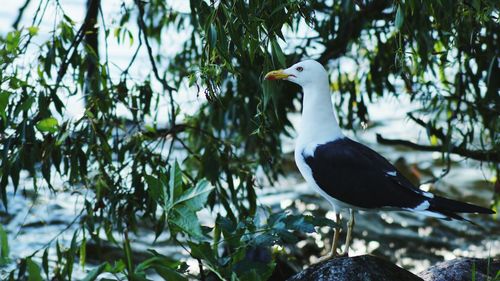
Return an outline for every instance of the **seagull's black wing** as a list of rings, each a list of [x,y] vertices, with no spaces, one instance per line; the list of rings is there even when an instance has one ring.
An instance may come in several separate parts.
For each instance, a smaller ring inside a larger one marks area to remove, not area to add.
[[[332,197],[343,202],[365,209],[389,207],[413,209],[429,199],[424,192],[414,186],[389,162],[383,157],[369,148],[348,138],[342,138],[316,147],[313,155],[307,156],[303,154],[305,161],[312,170],[313,177],[318,185]]]
[[[465,219],[456,213],[475,213],[494,214],[493,210],[475,205],[441,197],[422,191],[409,182],[394,166],[378,153],[363,145],[347,138],[342,138],[316,147],[313,154],[309,156],[302,153],[305,161],[312,171],[313,177],[319,187],[332,197],[338,200],[360,208],[371,209],[388,207],[427,212],[442,218]]]

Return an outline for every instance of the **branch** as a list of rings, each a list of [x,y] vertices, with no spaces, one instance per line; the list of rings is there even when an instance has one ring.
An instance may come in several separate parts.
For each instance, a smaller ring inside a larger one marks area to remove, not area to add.
[[[67,71],[68,67],[70,63],[70,58],[76,53],[79,46],[85,37],[86,33],[89,31],[91,31],[95,24],[91,19],[95,19],[91,10],[87,10],[87,12],[83,22],[80,28],[75,35],[75,37],[68,48],[62,60],[61,65],[59,69],[54,88],[51,90],[55,93],[59,87],[60,84]],[[95,2],[100,4],[100,0],[89,0],[88,6],[90,7],[94,5]]]
[[[19,8],[18,16],[17,17],[12,25],[12,26],[14,29],[18,29],[18,26],[23,16],[25,10],[31,1],[32,0],[26,0],[24,4]]]
[[[416,117],[410,112],[406,114],[410,119],[422,127],[427,130],[429,130],[430,134],[434,135],[438,138],[444,142],[448,141],[446,136],[443,132],[443,129],[441,128],[436,128],[432,126],[430,126],[424,121],[423,120]]]
[[[451,150],[446,147],[441,145],[436,146],[426,145],[417,144],[407,140],[395,139],[387,139],[383,137],[378,133],[376,136],[378,143],[385,145],[399,145],[408,147],[413,149],[422,151],[439,152],[443,152],[449,150],[449,154],[450,153],[456,154],[468,158],[481,161],[492,162],[496,163],[500,162],[500,151],[490,150],[469,150],[461,147],[451,146]]]
[[[189,129],[193,128],[185,124],[176,124],[176,125],[170,128],[155,129],[157,130],[155,131],[146,131],[142,132],[143,135],[150,138],[155,138],[166,137],[170,135],[174,136],[178,133],[186,131],[188,129]]]
[[[86,31],[84,34],[84,40],[85,44],[93,50],[94,54],[87,52],[84,59],[87,65],[86,75],[85,80],[85,106],[92,110],[93,106],[89,106],[88,103],[87,95],[93,95],[95,96],[98,91],[99,93],[99,68],[98,68],[100,59],[99,52],[98,29],[97,25],[99,9],[101,4],[101,0],[87,0],[87,26]],[[91,56],[95,55],[95,57]]]
[[[144,21],[144,2],[143,4],[141,0],[136,0],[134,1],[137,6],[139,11],[138,22],[138,23],[140,30],[143,34],[145,44],[147,48],[147,51],[149,59],[153,69],[153,72],[156,78],[162,85],[166,90],[171,91],[175,91],[177,90],[173,87],[169,86],[166,80],[165,79],[160,77],[159,73],[153,54],[152,48],[149,42],[149,40],[146,31],[146,25]]]
[[[324,64],[331,59],[338,58],[346,52],[347,47],[351,40],[360,36],[366,22],[371,21],[380,17],[383,11],[391,5],[392,1],[384,0],[374,0],[362,6],[359,12],[353,14],[353,17],[343,22],[336,33],[337,35],[334,39],[327,41],[325,45],[325,50],[320,57],[319,61]],[[358,6],[361,1],[355,1]]]
[[[178,90],[173,87],[169,85],[165,78],[160,77],[158,69],[154,58],[153,53],[147,34],[146,29],[146,25],[144,21],[144,3],[140,0],[136,0],[134,1],[137,6],[139,11],[138,22],[139,28],[143,35],[145,44],[147,49],[148,56],[153,69],[153,72],[157,80],[161,83],[163,87],[168,93],[170,101],[170,116],[171,114],[170,122],[170,126],[173,127],[176,125],[176,113],[173,96],[172,92]]]

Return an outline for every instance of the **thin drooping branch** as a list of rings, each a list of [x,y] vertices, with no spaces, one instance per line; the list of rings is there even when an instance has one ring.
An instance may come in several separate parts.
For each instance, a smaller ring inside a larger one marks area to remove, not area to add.
[[[472,159],[481,161],[494,162],[500,162],[500,151],[490,150],[469,150],[462,147],[452,146],[448,148],[442,145],[423,145],[412,142],[407,140],[397,139],[387,139],[383,137],[379,134],[377,134],[377,142],[384,145],[399,145],[408,147],[416,150],[434,152],[448,152],[454,154],[466,157]]]
[[[84,34],[84,41],[86,46],[94,52],[88,52],[85,56],[85,62],[87,66],[86,74],[85,89],[85,96],[86,106],[89,107],[88,103],[89,97],[96,94],[99,90],[99,50],[98,33],[97,20],[101,1],[99,0],[87,0],[87,18],[86,16],[87,24],[86,31]]]
[[[138,22],[139,27],[143,35],[144,40],[147,50],[148,55],[151,65],[153,69],[153,72],[156,78],[162,85],[166,90],[171,91],[176,91],[176,89],[175,88],[170,86],[166,80],[159,75],[159,71],[155,61],[151,45],[148,38],[146,25],[144,21],[144,9],[142,1],[138,0],[135,1],[139,11]]]
[[[143,135],[149,138],[164,138],[170,136],[174,136],[179,133],[183,132],[192,127],[189,126],[185,124],[177,124],[174,126],[175,127],[158,129],[154,131],[146,131],[142,132]]]
[[[144,3],[140,0],[136,0],[134,1],[138,8],[139,13],[138,20],[138,24],[140,31],[143,35],[144,41],[146,46],[149,59],[152,66],[154,75],[156,78],[162,85],[164,89],[168,93],[169,97],[170,109],[170,126],[174,128],[176,121],[176,112],[173,95],[173,91],[177,91],[178,90],[169,85],[165,78],[160,76],[158,68],[155,61],[151,45],[150,44],[149,39],[147,34],[146,25],[144,21]]]
[[[345,53],[348,46],[351,41],[360,36],[361,32],[365,27],[365,23],[384,16],[382,12],[394,2],[386,0],[374,0],[363,6],[359,12],[355,13],[353,17],[348,20],[348,22],[344,22],[338,31],[335,38],[325,43],[325,50],[320,57],[319,60],[323,64],[327,62],[331,59],[337,58],[341,56]]]
[[[436,136],[438,138],[443,141],[446,141],[446,136],[443,132],[442,128],[439,128],[439,129],[432,126],[430,126],[424,121],[423,120],[416,117],[410,112],[411,113],[407,113],[407,116],[413,121],[419,125],[427,130],[429,130],[429,133]]]
[[[86,33],[94,27],[95,21],[92,25],[92,19],[96,19],[88,9],[85,18],[80,28],[77,32],[71,44],[68,48],[62,60],[61,65],[59,68],[58,73],[53,91],[56,92],[59,87],[61,82],[67,71],[72,55],[77,52],[78,47],[85,37]],[[100,0],[89,0],[88,7],[93,6],[95,2],[100,3]]]
[[[31,1],[32,0],[26,0],[24,4],[19,8],[19,11],[17,17],[12,25],[12,26],[14,29],[18,29],[19,24],[24,14],[24,12],[27,7]]]

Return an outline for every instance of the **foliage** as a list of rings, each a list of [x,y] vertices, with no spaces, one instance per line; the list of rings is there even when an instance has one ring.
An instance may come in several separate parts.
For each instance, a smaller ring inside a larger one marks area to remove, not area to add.
[[[0,265],[3,265],[9,262],[9,253],[8,236],[2,225],[0,225]]]
[[[58,193],[62,188],[53,186],[54,178],[64,179],[70,191],[86,194],[79,229],[67,247],[56,243],[57,261],[49,266],[46,250],[21,260],[18,269],[10,274],[11,280],[25,276],[30,280],[41,280],[43,275],[52,280],[71,280],[75,256],[85,263],[87,241],[110,243],[123,249],[123,256],[112,262],[105,262],[91,270],[85,280],[94,280],[104,272],[120,277],[125,275],[131,280],[145,280],[152,270],[167,280],[186,280],[187,264],[152,251],[145,261],[135,261],[128,234],[136,233],[141,222],[150,225],[157,237],[166,233],[171,242],[182,246],[203,269],[199,276],[230,280],[264,280],[272,274],[278,253],[270,254],[265,262],[252,260],[252,254],[263,249],[270,251],[276,245],[289,245],[296,242],[295,232],[313,233],[314,228],[331,222],[290,214],[259,213],[256,198],[257,174],[260,170],[271,183],[283,173],[281,137],[292,132],[287,113],[295,110],[298,87],[262,82],[262,74],[271,69],[280,68],[307,57],[317,57],[332,69],[332,86],[342,126],[353,129],[369,121],[368,104],[383,95],[408,96],[421,107],[408,115],[410,119],[427,129],[430,145],[415,144],[405,140],[379,139],[383,143],[407,145],[419,149],[452,153],[487,162],[498,172],[500,100],[498,96],[500,68],[498,39],[500,35],[499,4],[497,0],[445,1],[410,0],[328,1],[264,0],[190,1],[188,13],[173,8],[173,1],[123,2],[120,15],[114,24],[101,13],[101,0],[88,0],[86,15],[82,22],[68,16],[60,1],[39,0],[31,25],[14,29],[0,38],[0,134],[1,148],[0,193],[4,208],[8,209],[7,190],[10,183],[16,191],[20,186],[21,171],[28,171],[36,190],[43,185]],[[137,50],[126,67],[117,70],[109,56],[111,42]],[[190,34],[176,55],[164,55],[162,47],[171,44],[164,38],[171,31]],[[186,114],[180,103],[181,91],[192,93],[196,87],[201,103],[193,115]],[[57,9],[54,28],[46,38],[40,35],[40,24],[48,8]],[[67,97],[81,97],[84,102],[84,114],[69,119]],[[136,59],[139,53],[146,53],[152,71],[143,78],[131,74],[134,67],[145,68]],[[209,210],[215,219],[211,226],[200,224],[197,214],[200,209]],[[340,58],[355,65],[354,69],[344,68],[333,60]],[[6,261],[4,239],[2,232],[2,262]]]

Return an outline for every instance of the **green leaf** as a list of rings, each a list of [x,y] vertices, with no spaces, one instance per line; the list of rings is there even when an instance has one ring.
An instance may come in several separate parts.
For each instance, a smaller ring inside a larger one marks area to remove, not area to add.
[[[169,209],[174,203],[176,199],[182,192],[182,171],[177,161],[175,161],[171,168],[170,173],[169,183],[168,196],[168,202],[169,206],[165,206],[165,209]]]
[[[285,223],[288,229],[305,232],[307,233],[311,233],[315,232],[314,226],[312,223],[305,221],[305,220],[304,216],[300,215],[290,215],[285,219]]]
[[[205,242],[200,243],[196,243],[188,241],[188,244],[191,250],[191,254],[193,257],[201,259],[213,266],[217,266],[217,259],[215,255],[215,253],[212,249],[209,243]]]
[[[402,5],[398,5],[398,9],[397,9],[395,21],[395,25],[398,30],[400,30],[404,22],[404,14],[403,10]]]
[[[11,93],[3,91],[1,92],[0,93],[0,118],[1,116],[4,121],[4,124],[6,124],[7,120],[6,109],[9,100],[10,94]]]
[[[86,258],[86,238],[84,237],[81,243],[80,248],[79,255],[80,253],[80,264],[84,269]]]
[[[197,79],[196,74],[192,73],[194,74],[191,74],[187,77],[189,78],[188,85],[189,87],[193,86],[196,82]]]
[[[164,200],[164,187],[161,181],[161,180],[149,175],[145,175],[145,179],[148,186],[148,190],[150,197],[156,200],[160,203]]]
[[[341,225],[340,225],[334,221],[325,217],[320,216],[316,216],[306,215],[305,217],[304,215],[304,220],[309,223],[315,226],[321,226],[319,227],[325,226],[332,227],[341,227]]]
[[[17,49],[19,47],[20,39],[20,32],[17,30],[9,32],[5,38],[5,49],[9,52],[10,52],[14,53]]]
[[[8,237],[6,232],[1,224],[0,225],[0,265],[3,265],[9,262],[9,252]]]
[[[157,224],[155,226],[155,240],[153,241],[156,241],[161,234],[165,228],[166,222],[166,214],[167,213],[163,212],[159,219]]]
[[[187,281],[188,279],[177,272],[176,271],[169,268],[168,267],[157,264],[153,265],[154,270],[165,280],[174,281]]]
[[[195,187],[188,189],[175,201],[175,205],[185,202],[193,211],[197,211],[201,209],[205,204],[210,193],[214,188],[213,186],[209,185],[208,181],[204,180],[200,180]]]
[[[263,96],[263,100],[264,108],[267,108],[268,105],[270,100],[272,99],[275,93],[273,85],[270,81],[266,80],[264,80],[262,84]]]
[[[241,260],[236,266],[236,271],[241,281],[249,281],[268,280],[273,272],[276,265],[276,263],[271,261],[267,263],[251,261],[247,260]]]
[[[178,267],[183,263],[170,258],[159,254],[155,250],[151,251],[155,256],[144,261],[136,266],[134,274],[137,275],[144,275],[146,271],[150,269],[154,269],[158,274],[166,280],[181,281],[185,281],[189,280],[174,269],[180,268]]]
[[[201,180],[196,186],[187,190],[181,195],[178,198],[173,205],[172,209],[169,213],[169,222],[175,225],[194,238],[202,240],[203,236],[200,224],[196,214],[197,211],[203,208],[211,191],[214,187],[208,184],[207,180]],[[172,170],[178,169],[173,165]],[[176,177],[171,175],[171,179]],[[171,186],[175,184],[171,182]]]
[[[216,27],[212,24],[210,27],[209,40],[210,45],[213,49],[215,47],[217,40],[217,32]]]
[[[281,48],[275,38],[274,38],[270,40],[272,41],[271,42],[273,53],[273,57],[275,57],[283,68],[284,67],[286,66],[286,58],[281,49]]]
[[[472,0],[472,5],[473,7],[476,11],[480,11],[481,7],[481,1],[479,0]]]
[[[48,254],[49,248],[46,248],[44,251],[42,258],[42,267],[47,278],[48,280],[49,274],[49,269]]]
[[[127,268],[129,274],[132,274],[133,270],[132,252],[129,239],[126,237],[123,242],[125,255],[126,264],[126,268]]]
[[[253,238],[252,241],[253,244],[260,247],[269,247],[277,243],[279,239],[277,236],[266,233],[264,233],[259,235],[258,235]]]
[[[27,261],[28,281],[43,281],[41,274],[41,270],[39,266],[29,258],[28,257]]]
[[[1,91],[3,92],[0,92],[0,113],[5,111],[6,107],[7,107],[10,95],[10,93],[5,91]]]
[[[36,127],[39,131],[44,132],[48,132],[53,133],[57,132],[58,126],[59,125],[57,119],[53,118],[54,117],[50,117],[39,121],[36,125]]]
[[[93,281],[102,273],[108,268],[111,266],[106,262],[106,263],[101,264],[96,268],[91,271],[86,275],[82,281]]]
[[[35,98],[31,96],[27,98],[21,103],[21,104],[17,106],[15,112],[14,110],[14,115],[16,115],[20,113],[21,112],[25,112],[29,110],[35,101]]]
[[[37,26],[30,26],[29,28],[28,26],[28,31],[30,36],[33,36],[37,34],[39,30],[39,27]]]
[[[177,206],[172,209],[169,218],[169,223],[174,224],[186,233],[196,239],[203,239],[203,236],[200,224],[195,212],[185,205]]]

